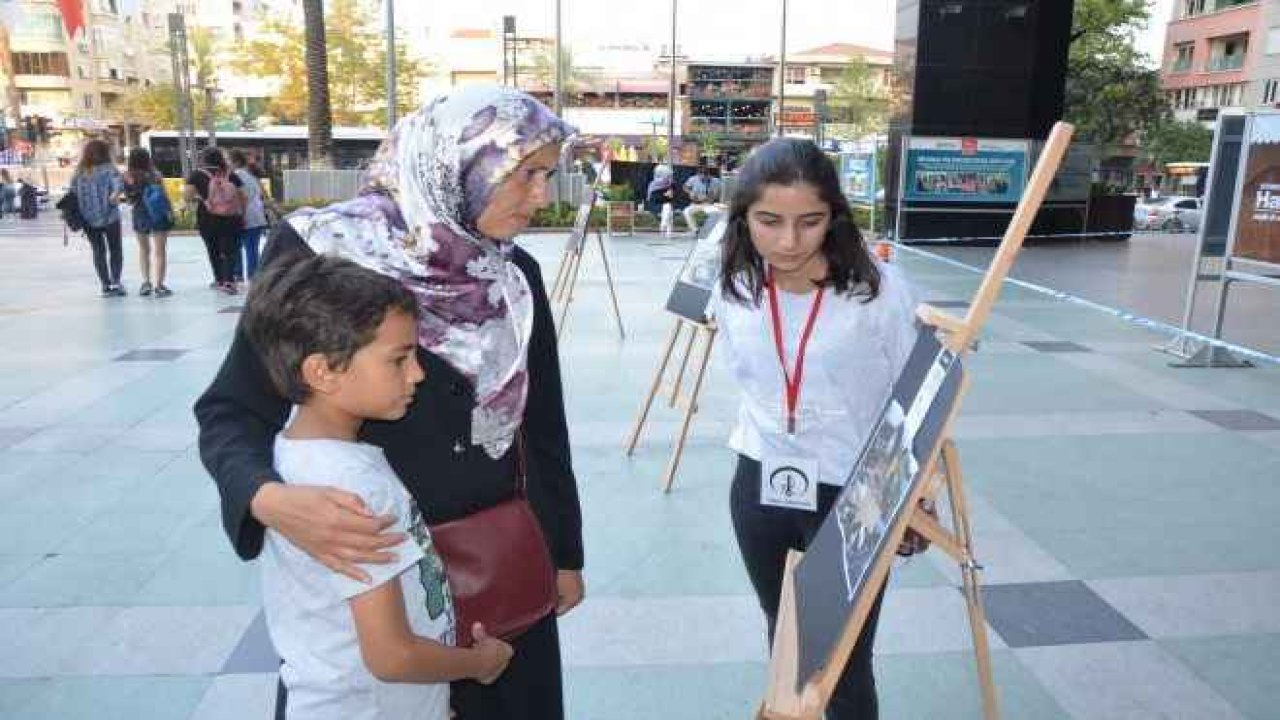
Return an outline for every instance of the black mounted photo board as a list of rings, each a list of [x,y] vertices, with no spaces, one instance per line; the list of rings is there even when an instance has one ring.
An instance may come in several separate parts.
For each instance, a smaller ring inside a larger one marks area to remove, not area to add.
[[[964,372],[959,358],[938,341],[935,328],[923,325],[907,362],[840,495],[795,569],[799,668],[797,690],[827,663],[851,612],[863,594],[880,590],[867,583],[869,570],[880,554],[894,550],[884,546],[891,529],[908,510],[907,501],[922,479],[921,471],[941,444],[946,425],[958,400]]]
[[[713,213],[707,217],[698,231],[695,243],[684,263],[667,300],[665,310],[692,322],[704,324],[710,321],[708,312],[714,289],[720,274],[722,244],[727,225],[727,213]]]

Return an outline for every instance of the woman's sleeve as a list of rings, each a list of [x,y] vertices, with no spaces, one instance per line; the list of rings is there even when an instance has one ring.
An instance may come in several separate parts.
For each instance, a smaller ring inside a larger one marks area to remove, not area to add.
[[[528,360],[529,388],[525,414],[525,434],[530,478],[538,483],[547,503],[543,513],[545,526],[549,525],[553,558],[559,570],[580,570],[584,564],[581,511],[576,480],[573,471],[560,371],[555,329],[549,302],[536,261],[522,250],[517,250],[517,258],[531,289],[535,315]]]
[[[199,426],[199,452],[203,463],[218,487],[224,527],[237,553],[245,560],[256,558],[262,547],[264,528],[250,513],[250,502],[262,484],[280,480],[272,465],[272,443],[287,418],[290,404],[274,390],[265,369],[238,324],[231,346],[213,382],[195,403],[194,410]],[[282,224],[269,243],[264,254],[264,266],[296,256],[306,247],[287,224]]]

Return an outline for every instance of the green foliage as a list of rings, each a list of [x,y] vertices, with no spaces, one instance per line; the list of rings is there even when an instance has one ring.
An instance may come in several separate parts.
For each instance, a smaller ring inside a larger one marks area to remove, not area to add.
[[[1135,47],[1135,35],[1150,19],[1146,0],[1075,0],[1073,37],[1069,51],[1065,104],[1065,118],[1076,125],[1078,138],[1090,140],[1102,146],[1119,144],[1136,132],[1142,132],[1168,117],[1168,106],[1159,85],[1158,71],[1150,68],[1151,59]]]
[[[573,56],[570,49],[562,45],[560,53],[560,63],[562,86],[563,93],[567,96],[584,91],[589,85],[589,75],[580,68],[575,67]],[[554,46],[550,46],[535,56],[532,70],[534,78],[544,87],[554,90],[556,77],[556,71],[554,59],[555,53]]]
[[[612,201],[634,201],[634,195],[631,186],[627,184],[607,185],[602,192],[605,200]]]
[[[668,148],[667,136],[648,136],[645,142],[645,152],[650,162],[659,163],[665,162],[667,158]]]
[[[862,57],[854,59],[843,71],[829,94],[827,104],[826,135],[838,139],[856,139],[884,130],[888,118],[889,97],[875,82],[875,72]]]
[[[1168,119],[1149,127],[1143,136],[1143,156],[1159,169],[1169,162],[1208,162],[1210,155],[1213,136],[1212,131],[1197,122],[1179,121]]]
[[[384,125],[388,91],[385,72],[386,46],[380,21],[366,4],[355,0],[332,0],[326,3],[325,21],[330,95],[333,122],[338,125]],[[270,101],[265,112],[281,124],[306,124],[307,98],[304,27],[268,21],[261,35],[242,45],[232,63],[234,69],[248,75],[281,79],[280,91]],[[418,105],[418,86],[428,69],[424,62],[408,57],[405,42],[399,40],[396,44],[397,78],[397,110],[402,116]]]

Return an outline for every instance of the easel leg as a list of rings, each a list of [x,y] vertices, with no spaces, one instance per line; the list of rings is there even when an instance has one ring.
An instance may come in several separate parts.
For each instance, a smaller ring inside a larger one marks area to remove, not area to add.
[[[964,592],[967,605],[983,703],[985,720],[996,720],[1000,717],[999,702],[994,683],[984,609],[982,603],[978,573],[979,569],[974,560],[972,537],[958,454],[954,442],[949,439],[943,443],[942,451],[953,522],[953,530],[965,552],[965,557],[961,564]]]
[[[571,265],[567,272],[567,276],[562,287],[560,313],[556,324],[558,340],[562,334],[567,320],[569,307],[573,300],[573,296],[581,263],[582,253],[580,249],[573,252],[570,258]]]
[[[676,344],[683,325],[682,321],[678,319],[674,323],[673,328],[663,353],[662,358],[639,416],[634,425],[626,446],[626,452],[628,456],[632,455],[642,432],[654,399],[657,394],[674,348]]]
[[[568,250],[563,252],[551,290],[549,294],[549,298],[552,303],[556,303],[560,301],[564,283],[569,266],[572,251]]]
[[[709,359],[713,348],[716,330],[712,328],[704,328],[706,337],[705,345],[691,391],[677,438],[675,447],[667,468],[663,482],[663,493],[670,492],[682,454],[693,415],[696,411],[701,387]],[[699,329],[694,328],[695,337]]]
[[[601,257],[615,317],[621,339],[625,339],[625,333],[619,307],[614,283],[603,237],[598,231],[597,234],[597,243]]]
[[[679,396],[683,383],[688,363],[693,350],[694,344],[698,331],[696,327],[691,327],[691,332],[684,350],[683,356],[676,374],[673,381],[671,394],[669,400],[669,406],[675,408],[678,404]]]

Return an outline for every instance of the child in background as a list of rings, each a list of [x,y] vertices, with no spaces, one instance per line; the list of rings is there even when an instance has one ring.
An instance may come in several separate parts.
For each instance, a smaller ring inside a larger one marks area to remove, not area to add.
[[[424,374],[417,359],[417,301],[399,282],[344,260],[322,255],[295,262],[284,258],[255,284],[245,312],[245,330],[279,392],[295,404],[294,414],[274,444],[274,466],[284,481],[320,477],[350,495],[350,504],[373,516],[395,518],[389,530],[403,534],[391,563],[361,565],[371,581],[365,584],[329,569],[269,529],[261,559],[263,598],[269,633],[283,660],[280,675],[287,689],[286,718],[314,720],[416,718],[443,720],[449,716],[449,682],[463,678],[491,684],[504,670],[513,652],[509,644],[487,636],[479,623],[472,630],[477,642],[470,648],[454,647],[454,611],[442,564],[417,506],[378,448],[356,440],[364,420],[398,420],[404,415]]]

